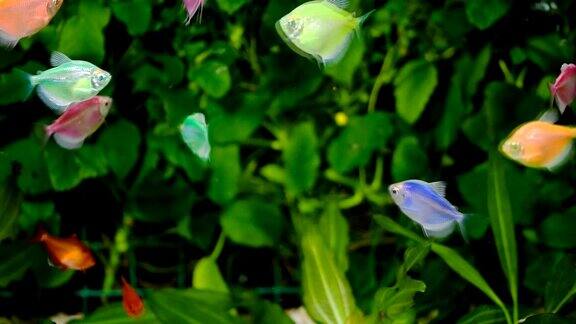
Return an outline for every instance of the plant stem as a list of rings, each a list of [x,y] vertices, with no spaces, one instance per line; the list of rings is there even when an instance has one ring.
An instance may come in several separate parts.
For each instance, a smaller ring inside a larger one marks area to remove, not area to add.
[[[368,106],[368,114],[374,111],[380,90],[383,85],[389,83],[392,79],[395,73],[392,69],[395,62],[396,55],[395,54],[395,47],[391,47],[386,54],[383,60],[381,68],[377,76],[370,94]]]
[[[223,249],[225,243],[226,237],[226,236],[223,231],[221,233],[216,244],[214,249],[210,256],[213,260],[216,260],[220,255]]]

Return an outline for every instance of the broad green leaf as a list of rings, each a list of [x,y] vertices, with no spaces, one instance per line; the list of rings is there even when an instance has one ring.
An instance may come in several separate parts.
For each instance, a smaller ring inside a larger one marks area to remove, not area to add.
[[[576,293],[576,263],[573,257],[565,256],[555,265],[553,275],[550,276],[545,291],[545,307],[548,312],[556,313],[560,310],[562,306],[569,302]]]
[[[328,201],[324,210],[319,220],[319,229],[321,234],[325,241],[327,247],[332,253],[334,257],[334,261],[338,268],[343,270],[345,273],[348,269],[348,255],[349,233],[349,228],[347,220],[341,213],[336,201]]]
[[[407,137],[403,137],[398,143],[392,157],[392,176],[395,182],[409,179],[420,178],[426,175],[428,171],[428,158],[417,138],[412,136]]]
[[[457,324],[501,324],[506,323],[506,318],[502,310],[496,307],[492,306],[483,305],[478,307],[470,312],[466,315],[458,320]]]
[[[222,276],[218,266],[215,259],[211,257],[206,257],[199,260],[194,269],[193,274],[193,288],[198,289],[210,290],[225,293],[229,293],[228,287]]]
[[[102,4],[98,1],[90,0],[81,0],[78,6],[78,13],[67,20],[62,29],[60,35],[60,42],[57,50],[74,59],[81,59],[86,60],[94,64],[101,64],[105,56],[104,37],[103,29],[108,24],[111,15],[110,9]],[[82,34],[82,38],[77,36]]]
[[[466,13],[469,20],[473,25],[480,29],[485,29],[493,25],[497,21],[505,15],[510,8],[511,4],[511,0],[468,0],[466,3]]]
[[[213,214],[207,213],[199,213],[192,216],[182,218],[179,222],[176,228],[176,233],[202,249],[206,251],[209,250],[216,228],[219,224],[219,220]]]
[[[208,191],[208,195],[210,199],[219,204],[224,205],[230,203],[237,195],[239,188],[239,179],[242,171],[240,163],[240,158],[239,147],[236,145],[230,145],[222,147],[220,146],[214,147],[211,154],[212,156],[210,163],[213,171],[210,180]]]
[[[100,150],[96,147],[90,147],[85,144],[81,149],[75,150],[67,150],[60,147],[54,143],[50,143],[45,147],[44,155],[50,180],[54,189],[58,191],[65,191],[73,188],[83,181],[84,179],[96,177],[106,174],[106,163]]]
[[[19,102],[25,101],[30,94],[32,90],[29,85],[26,75],[22,72],[18,72],[17,70],[13,70],[11,73],[5,74],[0,74],[0,105],[7,105]]]
[[[489,158],[489,167],[487,196],[488,208],[488,212],[490,216],[491,226],[496,244],[501,265],[505,275],[508,280],[509,289],[516,309],[517,305],[518,291],[518,267],[516,241],[514,229],[514,225],[512,213],[502,158],[497,151],[491,151]]]
[[[438,73],[436,68],[432,63],[422,60],[415,60],[409,62],[402,67],[399,72],[394,81],[394,94],[396,101],[396,111],[400,117],[410,124],[415,123],[421,115],[432,94],[438,83]]]
[[[324,239],[315,226],[311,225],[306,228],[303,234],[301,244],[303,257],[302,270],[302,280],[304,305],[312,318],[319,322],[341,324],[347,323],[347,319],[359,311],[356,308],[353,296],[347,280],[343,272],[337,265],[332,254],[324,242]]]
[[[158,319],[164,323],[179,323],[202,324],[210,323],[217,324],[227,324],[240,322],[232,317],[228,312],[231,306],[226,294],[205,291],[205,292],[188,289],[187,290],[165,289],[152,293],[148,299],[151,310]]]
[[[328,161],[333,168],[340,173],[345,173],[357,167],[364,167],[370,160],[374,151],[386,147],[388,140],[393,134],[394,126],[391,116],[385,113],[377,112],[368,114],[364,116],[354,116],[350,119],[349,123],[339,136],[331,142],[328,148]]]
[[[234,13],[238,10],[250,0],[216,0],[217,3],[220,8],[228,14],[230,15]]]
[[[136,36],[144,33],[148,30],[152,15],[152,0],[129,0],[127,1],[115,1],[111,2],[112,11],[117,18],[125,24],[130,35]]]
[[[11,180],[6,182],[0,183],[0,241],[10,237],[13,237],[15,233],[15,227],[18,222],[20,214],[20,210],[22,202],[22,194]]]
[[[197,100],[196,96],[192,92],[183,90],[179,91],[167,91],[162,94],[162,101],[164,110],[166,115],[166,119],[169,125],[175,129],[182,124],[183,120],[189,115],[198,111],[190,106],[190,102],[193,102]],[[208,119],[207,122],[209,123],[212,121]]]
[[[125,311],[121,302],[112,303],[101,307],[80,321],[73,321],[74,324],[132,324],[157,324],[159,323],[153,312],[149,310],[146,300],[144,301],[145,307],[144,313],[136,319],[128,316]]]
[[[204,62],[199,66],[194,68],[189,74],[193,76],[193,80],[197,82],[200,87],[209,95],[216,98],[221,98],[231,89],[231,78],[228,66],[218,61],[210,60]]]
[[[40,143],[32,137],[25,139],[16,141],[7,146],[4,151],[7,162],[20,164],[21,169],[17,179],[18,186],[24,193],[33,194],[41,193],[49,190],[52,188],[45,162],[43,155],[43,150]]]
[[[56,225],[59,220],[55,210],[55,204],[51,201],[24,201],[21,206],[21,214],[18,220],[19,227],[31,234],[35,232],[39,223]]]
[[[576,225],[576,208],[571,208],[566,211],[552,214],[545,219],[540,226],[543,240],[544,243],[549,246],[555,248],[561,248],[563,249],[576,247],[576,235],[574,235],[574,229]]]
[[[540,68],[548,73],[557,74],[555,73],[560,73],[560,66],[558,62],[566,62],[570,61],[574,53],[574,48],[565,42],[562,41],[562,37],[557,33],[554,32],[549,34],[540,36],[535,36],[528,38],[526,53],[529,60],[540,67]]]
[[[283,151],[283,157],[286,173],[286,188],[289,193],[298,196],[312,189],[316,180],[320,163],[320,159],[318,153],[318,142],[313,123],[306,122],[298,125],[291,130],[288,135],[284,144]]]
[[[190,181],[196,182],[202,180],[204,177],[206,166],[186,145],[179,134],[173,134],[165,136],[155,135],[150,134],[147,139],[147,143],[153,150],[153,152],[159,151],[169,163],[184,170]],[[154,154],[151,151],[150,154]]]
[[[137,127],[133,124],[124,120],[122,120],[111,125],[107,124],[103,130],[101,135],[98,141],[98,145],[105,156],[109,167],[118,177],[122,178],[126,177],[136,162],[138,157],[140,142],[140,133]]]
[[[413,300],[416,293],[425,291],[426,287],[425,283],[421,281],[413,279],[407,276],[402,276],[395,286],[382,288],[375,294],[374,310],[378,315],[379,323],[405,323],[406,319],[411,319],[409,322],[415,321],[415,313],[411,309],[414,303]]]
[[[4,288],[13,281],[21,279],[24,274],[34,263],[36,258],[41,255],[40,245],[28,242],[26,243],[18,243],[2,244],[0,247],[0,287]]]
[[[239,244],[255,247],[273,246],[278,243],[284,226],[284,221],[281,213],[277,205],[257,199],[244,200],[236,201],[225,210],[221,218],[221,224],[225,234],[233,241]]]

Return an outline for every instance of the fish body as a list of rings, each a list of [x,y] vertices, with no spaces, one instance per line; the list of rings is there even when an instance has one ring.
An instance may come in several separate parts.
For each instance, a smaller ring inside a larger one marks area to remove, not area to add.
[[[566,106],[570,105],[576,96],[576,64],[563,64],[561,67],[561,72],[555,81],[553,85],[550,86],[550,90],[556,102],[561,113],[563,113],[566,107]]]
[[[77,60],[72,60],[63,54],[58,52],[54,52],[51,57],[52,68],[30,77],[30,83],[32,87],[36,87],[38,95],[45,104],[58,113],[63,113],[72,103],[81,102],[96,96],[111,80],[111,74],[88,62]]]
[[[0,44],[10,48],[14,47],[20,39],[33,35],[48,25],[51,20],[61,7],[63,0],[0,0]]]
[[[67,238],[62,238],[51,235],[44,231],[40,231],[36,239],[44,245],[50,257],[51,263],[62,269],[85,270],[95,265],[95,260],[91,252],[87,246],[74,235]]]
[[[369,14],[356,18],[349,12],[343,9],[347,4],[345,1],[327,0],[316,0],[307,2],[299,6],[279,20],[276,24],[276,28],[280,36],[291,48],[302,56],[315,58],[322,66],[340,59],[346,51],[350,43],[355,32],[359,31],[360,26]]]
[[[73,104],[55,121],[50,125],[46,127],[45,131],[47,137],[54,136],[55,141],[62,147],[68,149],[75,149],[81,147],[85,139],[96,131],[102,124],[110,109],[113,100],[109,97],[97,96],[82,102]]]
[[[539,120],[526,123],[521,125],[513,131],[502,143],[499,150],[507,157],[519,163],[529,167],[553,169],[563,163],[568,157],[572,149],[573,144],[572,142],[576,135],[576,128],[554,124],[548,121]]]
[[[201,159],[205,162],[209,160],[211,148],[208,136],[208,126],[202,113],[196,113],[186,117],[180,127],[181,135],[184,141],[191,150]]]
[[[427,236],[439,238],[445,237],[453,231],[455,224],[458,224],[463,236],[465,237],[463,222],[465,216],[454,206],[444,198],[445,190],[445,186],[444,182],[437,182],[429,183],[419,180],[407,180],[389,186],[389,192],[394,201],[405,215],[417,223],[422,226],[424,232]]]
[[[127,315],[131,317],[139,317],[143,313],[144,309],[144,305],[142,300],[135,289],[122,277],[122,291],[123,307]]]
[[[202,11],[203,6],[204,4],[204,0],[183,0],[183,4],[187,12],[187,18],[185,22],[186,25],[188,25],[198,10]],[[200,13],[200,19],[201,17],[201,11]]]

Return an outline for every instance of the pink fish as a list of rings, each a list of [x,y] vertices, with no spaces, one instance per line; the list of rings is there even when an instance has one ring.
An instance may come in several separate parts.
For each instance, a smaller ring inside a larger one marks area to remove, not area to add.
[[[561,67],[561,71],[560,75],[556,79],[554,84],[550,86],[551,92],[555,99],[559,109],[562,114],[568,104],[569,106],[576,97],[576,65],[572,64],[563,64]]]
[[[188,25],[193,17],[200,8],[201,12],[204,4],[204,0],[183,0],[184,7],[186,8],[188,16],[185,22],[186,25]],[[201,14],[200,12],[200,16],[201,18]]]
[[[85,101],[71,105],[60,117],[45,129],[47,138],[53,135],[57,144],[66,149],[75,149],[81,147],[85,139],[96,131],[104,121],[108,113],[112,103],[112,98],[101,96],[97,96]]]
[[[0,44],[9,47],[14,47],[18,42],[22,38],[30,36],[36,33],[48,25],[48,24],[61,7],[63,0],[0,0]]]

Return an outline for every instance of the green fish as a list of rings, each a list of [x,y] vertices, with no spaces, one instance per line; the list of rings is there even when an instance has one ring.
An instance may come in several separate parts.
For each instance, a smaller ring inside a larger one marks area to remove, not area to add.
[[[53,52],[50,59],[51,64],[53,68],[40,72],[36,75],[28,75],[31,88],[36,87],[39,98],[50,108],[61,114],[73,103],[81,102],[89,99],[97,95],[111,80],[111,74],[86,61],[72,60],[65,55],[59,52]]]
[[[208,137],[208,126],[205,121],[205,116],[201,113],[196,113],[189,116],[188,115],[180,126],[180,132],[184,141],[191,150],[202,160],[206,163],[209,159],[211,148]]]
[[[363,21],[369,16],[371,12],[361,17],[356,18],[353,14],[343,9],[349,5],[346,0],[316,0],[302,4],[276,22],[276,29],[286,44],[299,54],[303,56],[316,59],[321,66],[338,61],[345,53],[352,39],[354,33],[358,32]]]

